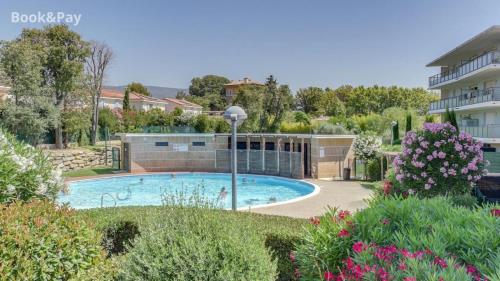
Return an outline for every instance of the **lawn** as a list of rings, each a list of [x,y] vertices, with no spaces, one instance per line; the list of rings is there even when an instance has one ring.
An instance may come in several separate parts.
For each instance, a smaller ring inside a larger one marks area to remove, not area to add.
[[[88,168],[71,171],[65,172],[63,174],[64,177],[68,178],[75,177],[94,176],[106,174],[112,174],[112,173],[117,170],[109,167],[97,167],[93,168]]]

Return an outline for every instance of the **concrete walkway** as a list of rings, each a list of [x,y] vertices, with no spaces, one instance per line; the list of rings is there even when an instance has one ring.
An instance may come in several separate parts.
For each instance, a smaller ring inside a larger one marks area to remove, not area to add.
[[[315,196],[296,202],[275,206],[258,208],[249,211],[257,213],[275,215],[286,216],[300,218],[308,218],[322,215],[326,210],[328,206],[335,207],[339,207],[340,209],[352,211],[366,207],[366,203],[362,200],[367,199],[372,195],[373,191],[362,186],[359,182],[347,181],[338,181],[316,180],[306,180],[320,187],[320,192]]]

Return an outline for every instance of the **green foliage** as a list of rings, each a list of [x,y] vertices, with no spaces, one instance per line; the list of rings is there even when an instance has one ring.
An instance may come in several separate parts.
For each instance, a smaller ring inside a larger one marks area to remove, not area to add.
[[[337,209],[329,209],[324,216],[317,218],[311,218],[310,224],[306,229],[301,243],[296,246],[296,259],[300,270],[301,280],[322,280],[324,271],[334,271],[342,264],[342,260],[346,258],[352,246],[352,239],[351,234],[344,236],[341,231],[345,230],[348,233],[353,232],[350,226],[351,218],[345,211],[340,211]]]
[[[263,105],[260,126],[260,132],[277,132],[280,126],[286,115],[286,112],[291,108],[293,101],[293,97],[290,88],[286,85],[279,85],[274,77],[271,74],[266,81],[265,88],[266,90],[264,94],[263,101]]]
[[[470,194],[461,194],[459,195],[449,196],[450,203],[456,206],[463,207],[471,209],[477,207],[479,202],[478,201],[477,197]]]
[[[186,98],[189,99],[188,100],[203,106],[205,110],[224,110],[227,105],[224,96],[224,85],[230,82],[230,80],[224,77],[215,75],[207,75],[200,78],[196,77],[191,80],[191,84],[189,88],[189,92],[190,96]]]
[[[276,265],[255,230],[243,225],[233,224],[221,221],[219,217],[212,216],[203,209],[193,208],[173,208],[174,215],[165,217],[152,225],[137,238],[122,264],[121,280],[207,280],[207,278],[211,280],[275,280],[276,274]]]
[[[0,130],[0,203],[7,203],[16,200],[20,200],[27,201],[33,198],[47,198],[53,200],[62,187],[61,171],[54,168],[48,158],[39,150],[16,140],[13,136],[4,133]]]
[[[297,235],[293,235],[282,233],[271,233],[266,236],[265,241],[265,245],[269,250],[272,255],[272,258],[277,261],[277,269],[278,275],[276,279],[278,281],[285,281],[298,280],[298,279],[295,273],[295,265],[293,260],[294,256],[295,249],[295,245],[301,243],[301,236]]]
[[[427,123],[434,123],[435,121],[435,115],[427,114],[424,117],[424,122]]]
[[[500,236],[491,234],[500,232],[500,220],[491,214],[491,210],[499,206],[488,206],[470,209],[453,205],[448,198],[436,197],[431,199],[378,197],[370,201],[369,206],[351,216],[340,216],[339,212],[331,211],[319,219],[312,219],[302,243],[297,246],[297,258],[303,280],[314,280],[321,279],[324,272],[336,273],[346,265],[341,262],[349,256],[354,258],[354,264],[372,264],[365,246],[371,247],[376,246],[386,247],[387,251],[399,253],[398,249],[405,249],[407,254],[417,253],[444,258],[450,270],[444,270],[436,266],[436,259],[422,260],[423,264],[412,264],[412,259],[407,259],[408,273],[414,273],[426,280],[423,276],[435,276],[438,272],[452,278],[448,280],[473,280],[472,275],[453,275],[456,270],[465,271],[464,265],[471,266],[479,270],[480,274],[493,275],[498,271]],[[362,242],[363,248],[353,247],[354,242]],[[402,280],[393,270],[389,272],[395,276],[393,280]],[[400,263],[391,257],[392,265]],[[452,279],[456,276],[467,279]],[[429,266],[428,260],[435,266]],[[456,269],[454,264],[460,264]]]
[[[88,140],[88,132],[91,125],[91,113],[89,110],[81,109],[75,109],[73,110],[69,110],[62,112],[63,129],[65,134],[65,138],[68,142],[76,140],[80,146],[87,144],[85,141]]]
[[[35,201],[28,203],[15,202],[9,205],[0,205],[0,231],[2,235],[0,242],[0,256],[2,256],[2,266],[0,266],[0,280],[84,280],[84,278],[75,278],[87,276],[97,277],[94,273],[107,271],[105,278],[91,278],[95,280],[108,280],[113,277],[111,270],[107,267],[104,253],[99,245],[100,235],[90,227],[87,222],[78,218],[66,207],[57,207],[53,204],[45,201]]]
[[[238,129],[242,132],[258,132],[260,129],[260,121],[262,117],[263,111],[263,100],[264,90],[262,86],[251,85],[253,86],[244,86],[240,88],[233,100],[233,104],[240,106],[245,109],[248,117]]]
[[[295,95],[296,105],[299,109],[304,111],[304,112],[313,116],[318,116],[323,115],[325,111],[322,105],[324,92],[323,89],[316,87],[309,87],[304,89],[299,89]]]
[[[408,132],[412,130],[412,115],[409,113],[407,113],[406,118],[406,125],[405,132]]]
[[[107,226],[103,231],[102,244],[104,248],[108,253],[108,257],[113,255],[125,253],[127,247],[130,247],[134,238],[140,234],[139,229],[137,223],[130,221],[118,221],[117,223]]]
[[[194,119],[193,126],[196,130],[197,132],[202,133],[207,133],[212,131],[212,125],[208,116],[204,114],[198,114]]]
[[[300,123],[306,125],[310,125],[311,123],[311,121],[308,115],[305,113],[301,111],[298,111],[294,113],[294,118],[295,122]]]
[[[48,99],[41,97],[36,97],[30,100],[22,99],[16,104],[13,102],[7,102],[0,110],[0,125],[23,140],[33,145],[41,144],[48,132],[58,124],[59,120],[59,112]]]
[[[458,130],[459,129],[457,121],[456,116],[454,109],[450,110],[447,106],[446,111],[443,117],[443,123],[449,123],[453,126]]]
[[[330,123],[319,123],[314,129],[314,133],[319,134],[324,134],[341,135],[345,135],[350,134],[350,132],[340,125],[334,125]]]
[[[278,280],[295,280],[288,277],[294,276],[294,269],[291,264],[289,256],[290,252],[295,249],[294,244],[301,239],[302,229],[306,224],[306,220],[279,216],[271,216],[245,212],[232,212],[221,210],[206,209],[203,211],[216,220],[228,224],[236,225],[237,227],[250,228],[258,234],[261,240],[265,245],[272,256],[272,259],[277,259]],[[115,227],[125,221],[135,224],[139,227],[139,232],[143,233],[152,225],[157,224],[162,218],[176,216],[177,213],[174,208],[156,207],[149,206],[147,207],[121,207],[115,208],[93,209],[79,211],[79,215],[82,219],[93,221],[98,229],[104,232],[109,228],[115,229]]]
[[[387,168],[387,160],[384,156],[380,158],[379,157],[372,159],[368,160],[367,167],[367,171],[368,179],[372,181],[380,181],[381,179],[382,173],[381,168],[381,158],[382,158],[384,169],[383,173],[385,174],[385,172]]]
[[[294,123],[284,122],[281,124],[280,131],[282,133],[298,133],[309,134],[313,132],[313,127],[312,125],[308,125],[301,123]]]
[[[110,133],[115,133],[120,131],[120,125],[121,120],[119,120],[118,116],[111,110],[108,108],[101,108],[99,112],[99,127],[104,128],[108,128]]]
[[[145,112],[144,111],[146,127],[147,126],[170,126],[174,125],[174,117],[170,114],[161,109],[157,108],[155,108]]]
[[[142,84],[138,82],[133,82],[129,84],[126,87],[125,91],[127,91],[140,94],[146,96],[151,96],[151,95],[148,89]]]
[[[339,99],[337,91],[327,88],[324,93],[322,99],[322,106],[324,109],[324,114],[327,116],[345,117],[346,115],[346,109],[344,103]]]
[[[419,199],[415,197],[410,197],[404,200],[396,198],[382,198],[372,201],[369,208],[356,214],[354,221],[356,231],[354,235],[356,240],[381,245],[388,245],[393,244],[400,248],[405,248],[412,252],[417,250],[428,249],[439,256],[444,257],[450,254],[456,256],[459,262],[473,265],[484,274],[492,274],[495,270],[499,256],[500,239],[498,235],[490,235],[500,231],[500,220],[490,214],[490,210],[495,206],[488,206],[471,210],[463,207],[455,207],[449,200],[439,197],[428,199]]]

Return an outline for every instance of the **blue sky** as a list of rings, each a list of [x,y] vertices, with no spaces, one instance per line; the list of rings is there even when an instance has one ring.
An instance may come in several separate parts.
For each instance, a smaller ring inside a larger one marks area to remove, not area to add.
[[[425,64],[453,47],[494,24],[500,24],[500,0],[483,0],[471,1],[459,0],[439,1],[435,0],[405,1],[388,0],[298,1],[293,0],[199,1],[135,1],[17,0],[0,2],[0,40],[14,39],[24,27],[42,27],[44,24],[11,23],[11,13],[61,12],[82,14],[79,26],[71,27],[85,38],[107,42],[116,54],[107,79],[107,84],[116,85],[137,81],[150,85],[187,88],[192,77],[208,74],[219,74],[235,80],[246,76],[262,81],[272,73],[279,82],[289,84],[294,90],[306,86],[337,87],[344,84],[359,85],[373,85],[426,86],[428,76],[437,73],[438,69],[426,68]]]

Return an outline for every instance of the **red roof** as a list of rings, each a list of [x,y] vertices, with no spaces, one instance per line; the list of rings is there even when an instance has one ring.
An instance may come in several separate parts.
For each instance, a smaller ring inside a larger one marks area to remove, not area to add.
[[[133,101],[141,101],[159,103],[165,103],[165,101],[161,99],[153,97],[147,96],[133,92],[132,91],[129,95],[129,99]],[[101,97],[115,99],[123,99],[125,94],[120,91],[108,89],[102,89],[101,93]]]
[[[183,99],[168,98],[164,98],[163,100],[180,105],[185,106],[199,108],[201,109],[203,107],[199,105],[188,101]]]

